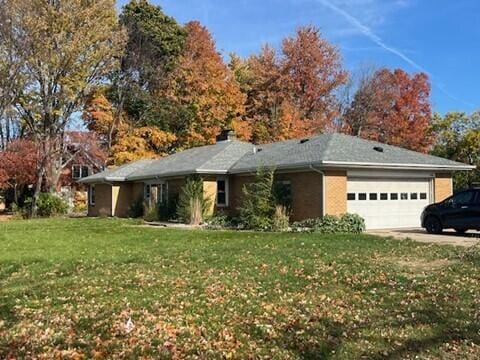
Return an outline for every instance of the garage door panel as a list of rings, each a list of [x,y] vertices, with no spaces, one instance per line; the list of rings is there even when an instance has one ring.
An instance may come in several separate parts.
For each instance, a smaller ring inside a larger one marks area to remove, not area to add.
[[[378,179],[348,178],[347,192],[350,194],[347,203],[348,212],[358,214],[364,218],[368,229],[420,227],[420,215],[424,207],[429,204],[430,194],[430,179]],[[371,194],[376,194],[376,196],[371,196]]]

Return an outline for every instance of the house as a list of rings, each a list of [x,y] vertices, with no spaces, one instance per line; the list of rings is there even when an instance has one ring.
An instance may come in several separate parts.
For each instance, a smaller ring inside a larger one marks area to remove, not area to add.
[[[216,144],[189,149],[157,160],[141,160],[85,178],[81,181],[89,185],[89,202],[88,215],[93,216],[110,216],[127,217],[132,204],[142,200],[165,201],[178,195],[188,176],[198,174],[203,180],[205,194],[215,200],[213,210],[235,215],[242,202],[242,187],[253,180],[259,166],[276,168],[276,181],[282,184],[291,198],[291,220],[320,217],[329,214],[357,213],[365,219],[367,228],[396,228],[420,226],[420,215],[424,207],[430,203],[441,201],[452,194],[452,172],[462,170],[472,170],[472,166],[396,147],[341,134],[328,134],[262,145],[258,145],[237,141],[232,131],[221,134]]]
[[[86,206],[87,193],[88,187],[80,181],[89,176],[103,171],[107,155],[100,140],[93,134],[89,132],[71,131],[65,134],[65,139],[64,144],[65,148],[62,163],[62,169],[57,187],[57,191],[61,193],[71,206],[76,205],[80,202]]]

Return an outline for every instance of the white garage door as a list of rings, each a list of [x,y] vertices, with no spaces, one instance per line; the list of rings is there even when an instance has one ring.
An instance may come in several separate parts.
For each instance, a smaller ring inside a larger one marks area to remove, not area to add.
[[[420,216],[423,208],[430,203],[430,179],[381,179],[349,178],[347,188],[347,206],[348,212],[358,214],[365,219],[367,229],[399,228],[420,227]]]

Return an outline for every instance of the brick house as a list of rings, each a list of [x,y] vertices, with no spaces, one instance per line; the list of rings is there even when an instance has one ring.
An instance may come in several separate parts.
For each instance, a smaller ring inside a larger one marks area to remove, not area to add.
[[[252,182],[259,167],[275,167],[275,180],[283,185],[291,198],[291,220],[320,217],[326,214],[339,215],[347,212],[356,213],[365,218],[367,228],[395,228],[420,226],[420,215],[425,205],[443,200],[452,194],[452,172],[462,170],[472,170],[472,166],[380,143],[340,134],[328,134],[262,145],[258,145],[237,141],[232,132],[224,132],[217,140],[216,144],[189,149],[157,160],[141,160],[85,178],[80,181],[89,185],[89,216],[110,216],[127,217],[133,204],[142,200],[152,202],[164,201],[178,195],[187,177],[196,174],[203,179],[205,194],[214,200],[212,210],[235,215],[242,201],[244,183]]]

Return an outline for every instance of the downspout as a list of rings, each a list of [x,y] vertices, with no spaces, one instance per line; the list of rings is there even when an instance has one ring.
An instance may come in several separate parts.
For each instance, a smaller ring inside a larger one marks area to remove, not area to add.
[[[309,168],[313,171],[318,173],[321,175],[322,183],[322,217],[325,216],[325,197],[326,193],[325,178],[325,172],[316,168],[311,164],[310,163]]]

